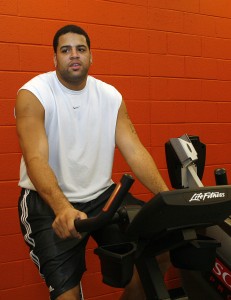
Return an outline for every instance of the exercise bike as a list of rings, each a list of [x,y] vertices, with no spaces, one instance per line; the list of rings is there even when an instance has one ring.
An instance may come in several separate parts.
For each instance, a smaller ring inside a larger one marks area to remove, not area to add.
[[[231,209],[231,186],[222,186],[204,187],[197,176],[195,164],[197,152],[186,134],[184,138],[171,141],[181,154],[182,168],[182,173],[188,182],[193,183],[194,187],[190,188],[159,193],[142,207],[125,207],[119,208],[123,198],[130,188],[134,181],[130,175],[124,175],[111,196],[100,214],[95,217],[83,220],[75,220],[75,226],[79,232],[91,232],[113,220],[118,223],[132,242],[115,245],[108,245],[97,248],[95,252],[100,258],[103,282],[114,287],[125,287],[131,279],[135,264],[141,279],[147,300],[169,300],[178,298],[171,298],[158,264],[157,256],[168,251],[173,265],[178,268],[189,270],[210,271],[214,266],[216,255],[216,251],[220,244],[216,239],[204,235],[203,230],[210,227],[221,223],[229,216]]]
[[[210,237],[215,239],[221,242],[221,247],[217,248],[215,263],[213,269],[209,271],[199,272],[192,272],[184,275],[186,278],[186,284],[190,294],[193,299],[202,300],[206,299],[225,300],[231,300],[231,260],[230,256],[231,242],[231,211],[229,211],[229,216],[224,221],[219,224],[205,228],[205,234]],[[199,181],[188,181],[184,179],[187,177],[180,167],[183,163],[182,152],[177,150],[177,143],[174,139],[166,144],[166,153],[168,168],[172,186],[177,189],[180,189],[195,186],[203,186],[200,180],[202,178],[205,162],[205,156],[206,148],[204,144],[200,142],[199,137],[195,136],[189,136],[185,135],[181,137],[187,144],[188,139],[192,142],[198,154],[198,159],[194,164],[194,170],[196,170],[199,177]],[[228,185],[226,170],[222,168],[214,170],[216,184],[220,186]],[[190,177],[196,177],[195,174]]]

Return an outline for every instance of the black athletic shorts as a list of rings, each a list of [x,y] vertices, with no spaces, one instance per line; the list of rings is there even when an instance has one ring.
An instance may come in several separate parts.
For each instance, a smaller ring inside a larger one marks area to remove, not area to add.
[[[38,268],[41,275],[45,280],[50,292],[50,298],[53,300],[63,293],[79,284],[83,274],[86,270],[85,259],[85,248],[90,235],[85,233],[80,241],[76,238],[60,239],[55,233],[52,227],[55,216],[52,209],[44,202],[36,191],[26,189],[22,189],[18,204],[21,229],[25,240],[30,249],[30,254],[31,258]],[[121,232],[116,224],[112,224],[104,227],[104,228],[94,232],[91,235],[96,241],[98,245],[118,243],[126,241],[126,237]],[[101,210],[115,188],[114,184],[96,199],[86,203],[71,203],[75,208],[86,213],[90,217],[97,215]],[[129,204],[142,205],[143,201],[136,199],[129,192],[124,199],[123,205]]]

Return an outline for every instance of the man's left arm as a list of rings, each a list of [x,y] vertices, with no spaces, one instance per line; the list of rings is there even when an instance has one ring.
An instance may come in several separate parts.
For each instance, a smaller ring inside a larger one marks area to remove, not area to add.
[[[128,114],[124,101],[123,100],[118,113],[116,132],[116,144],[132,171],[141,183],[153,193],[156,194],[161,191],[165,191],[169,189],[168,188],[163,179],[158,169],[154,160],[150,154],[141,142],[131,121]]]

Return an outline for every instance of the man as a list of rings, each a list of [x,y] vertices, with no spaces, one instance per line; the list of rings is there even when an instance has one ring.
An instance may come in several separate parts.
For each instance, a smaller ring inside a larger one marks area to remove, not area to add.
[[[16,103],[16,110],[17,130],[23,155],[20,168],[20,180],[19,185],[23,188],[19,201],[19,211],[22,231],[26,242],[29,246],[32,259],[38,267],[45,279],[50,291],[50,299],[69,300],[79,300],[79,283],[85,268],[85,247],[89,236],[82,236],[75,230],[74,219],[83,219],[94,215],[99,211],[114,189],[114,185],[111,179],[114,151],[116,145],[139,180],[155,194],[168,188],[160,175],[152,158],[141,143],[129,118],[125,105],[119,92],[113,87],[88,75],[89,68],[92,63],[92,56],[90,48],[90,40],[86,32],[79,27],[72,25],[66,25],[55,34],[53,42],[55,71],[39,75],[27,83],[19,90]],[[134,276],[126,288],[121,299],[145,299],[137,274],[135,271]],[[106,229],[93,234],[99,244],[105,243]],[[113,226],[113,233],[107,234],[108,242],[113,236],[113,241],[120,241],[119,231]],[[129,194],[128,202],[138,202]]]

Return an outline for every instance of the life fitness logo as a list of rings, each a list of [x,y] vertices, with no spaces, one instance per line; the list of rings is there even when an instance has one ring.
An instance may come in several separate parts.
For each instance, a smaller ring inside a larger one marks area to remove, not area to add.
[[[225,266],[216,258],[215,267],[214,265],[213,271],[212,271],[214,275],[218,278],[221,283],[223,283],[231,292],[231,271]],[[230,295],[227,299],[231,300],[231,296]]]
[[[205,201],[207,199],[223,198],[225,197],[225,193],[215,192],[202,192],[198,193],[194,193],[193,195],[189,201],[189,202],[196,201]]]

